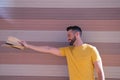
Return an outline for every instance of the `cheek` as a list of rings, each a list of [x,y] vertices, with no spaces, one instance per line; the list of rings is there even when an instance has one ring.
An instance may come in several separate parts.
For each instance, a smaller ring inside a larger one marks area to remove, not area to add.
[[[74,38],[74,35],[72,34],[68,34],[67,38],[69,42],[70,41]]]

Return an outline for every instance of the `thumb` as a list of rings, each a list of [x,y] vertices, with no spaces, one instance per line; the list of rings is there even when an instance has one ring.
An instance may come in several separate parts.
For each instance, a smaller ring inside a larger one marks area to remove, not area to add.
[[[19,44],[23,46],[25,46],[25,41],[18,41]]]

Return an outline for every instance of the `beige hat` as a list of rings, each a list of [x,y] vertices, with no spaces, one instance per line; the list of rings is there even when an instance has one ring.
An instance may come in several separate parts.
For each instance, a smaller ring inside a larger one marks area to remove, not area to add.
[[[15,48],[19,49],[24,50],[25,47],[18,42],[22,41],[20,40],[15,37],[9,36],[5,44],[2,45],[2,46]]]

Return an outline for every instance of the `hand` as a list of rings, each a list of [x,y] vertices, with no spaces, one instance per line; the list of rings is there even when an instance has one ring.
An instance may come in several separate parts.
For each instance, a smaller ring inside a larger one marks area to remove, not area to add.
[[[28,48],[28,44],[24,41],[19,41],[20,44],[26,48]]]

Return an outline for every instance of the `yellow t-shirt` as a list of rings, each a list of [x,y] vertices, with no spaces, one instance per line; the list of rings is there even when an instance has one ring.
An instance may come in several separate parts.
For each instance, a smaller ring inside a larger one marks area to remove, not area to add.
[[[70,78],[70,80],[94,80],[94,68],[93,63],[96,61],[100,60],[102,58],[100,58],[98,50],[93,46],[88,44],[84,44],[81,46],[74,47],[72,46],[60,48],[60,53],[61,51],[62,56],[65,56],[67,60],[68,65],[68,69]]]

